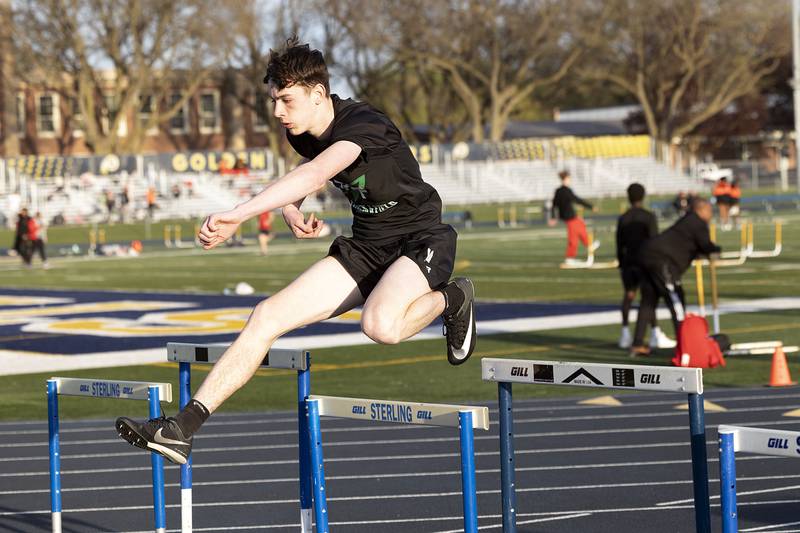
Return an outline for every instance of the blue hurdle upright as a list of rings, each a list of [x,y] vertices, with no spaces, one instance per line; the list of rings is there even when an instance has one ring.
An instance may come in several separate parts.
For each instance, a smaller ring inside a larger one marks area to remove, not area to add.
[[[478,533],[477,498],[475,480],[474,447],[473,429],[489,430],[488,408],[452,405],[415,403],[391,400],[374,400],[311,395],[307,401],[310,440],[312,456],[315,518],[317,533],[329,533],[320,420],[321,416],[355,419],[374,422],[460,427],[460,441],[462,492],[465,533]]]
[[[312,529],[311,515],[312,493],[311,460],[305,402],[310,393],[310,353],[304,350],[292,349],[271,349],[264,358],[260,368],[297,370],[297,380],[299,460],[300,533],[311,533]],[[170,362],[179,362],[179,404],[181,409],[191,400],[191,363],[214,364],[229,346],[213,344],[167,343],[167,357]],[[190,454],[186,464],[181,465],[181,533],[192,533],[192,459]]]
[[[501,494],[504,533],[516,533],[516,504],[515,485],[512,383],[574,386],[631,390],[679,392],[688,394],[696,532],[701,533],[711,533],[704,411],[702,369],[655,366],[603,364],[590,363],[482,358],[482,380],[498,382],[498,394],[501,470]]]
[[[155,383],[76,378],[53,377],[47,380],[49,447],[50,490],[52,527],[52,533],[61,533],[62,529],[61,475],[58,395],[63,395],[102,398],[149,400],[149,414],[150,418],[160,416],[160,401],[172,402],[172,386],[167,383]],[[163,471],[163,457],[156,453],[151,453],[155,532],[164,533],[166,526]]]
[[[800,458],[800,432],[744,427],[740,426],[720,425],[718,429],[719,436],[721,504],[722,528],[723,533],[737,533],[738,527],[736,477],[735,452],[751,453],[762,455]]]

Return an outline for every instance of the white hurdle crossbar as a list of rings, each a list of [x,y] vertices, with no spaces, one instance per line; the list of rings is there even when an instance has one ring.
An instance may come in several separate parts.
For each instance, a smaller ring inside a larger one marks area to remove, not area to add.
[[[305,402],[310,393],[310,352],[299,349],[270,349],[266,355],[260,368],[297,370],[298,402],[299,479],[300,495],[300,533],[312,533],[311,512],[312,493],[311,476],[311,461]],[[191,364],[213,364],[221,358],[228,345],[219,344],[167,343],[167,360],[179,363],[179,404],[181,409],[191,400]],[[191,454],[186,464],[181,465],[181,533],[192,533],[192,520],[192,459]]]
[[[372,422],[385,422],[403,424],[460,427],[460,445],[463,507],[464,511],[464,533],[477,533],[477,498],[475,482],[474,445],[473,429],[489,430],[488,408],[467,406],[408,402],[393,400],[377,400],[311,395],[307,401],[309,437],[311,443],[314,493],[314,505],[317,533],[329,533],[320,421],[321,416],[356,419]]]
[[[737,507],[735,453],[739,452],[773,456],[800,458],[800,432],[726,425],[719,425],[718,430],[719,436],[721,504],[722,528],[722,533],[736,533],[738,529],[738,520]]]
[[[53,377],[47,380],[49,454],[50,490],[52,533],[62,533],[61,463],[58,396],[62,395],[112,399],[143,400],[148,401],[150,418],[157,418],[160,413],[160,401],[172,402],[172,384],[101,379]],[[163,533],[166,528],[163,469],[163,456],[151,451],[152,486],[155,532]]]
[[[710,533],[710,516],[703,397],[702,369],[616,364],[482,358],[482,380],[498,382],[498,397],[501,471],[501,489],[503,533],[516,533],[516,501],[515,488],[512,383],[571,386],[651,391],[679,392],[688,394],[696,524],[697,533]]]

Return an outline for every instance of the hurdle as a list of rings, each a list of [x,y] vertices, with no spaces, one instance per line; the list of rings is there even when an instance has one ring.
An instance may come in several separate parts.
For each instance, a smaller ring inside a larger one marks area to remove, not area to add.
[[[752,250],[753,236],[753,224],[749,223],[749,239],[751,250],[748,256],[755,258],[767,258],[779,256],[782,250],[782,220],[775,220],[774,237],[774,248],[771,250]]]
[[[308,431],[305,401],[310,393],[310,353],[304,350],[292,349],[270,349],[259,368],[297,370],[298,429],[299,441],[299,473],[300,529],[301,533],[312,533],[311,515],[312,484],[311,467],[311,453],[307,437]],[[199,363],[204,364],[213,364],[218,360],[229,346],[218,344],[198,344],[169,342],[167,346],[167,360],[179,363],[179,405],[181,409],[191,400],[191,365]],[[180,469],[181,501],[181,533],[192,533],[192,455]]]
[[[139,400],[149,400],[149,418],[160,417],[160,401],[172,402],[172,384],[78,378],[51,377],[47,382],[49,453],[51,518],[53,533],[62,533],[61,466],[58,395]],[[166,526],[163,469],[163,457],[153,451],[151,455],[155,533],[164,533]]]
[[[180,224],[164,224],[164,246],[167,248],[180,248],[188,245],[182,241],[182,228]],[[190,241],[189,246],[194,245]]]
[[[460,427],[460,442],[462,493],[465,533],[478,533],[474,454],[474,429],[489,430],[488,407],[417,403],[389,400],[362,399],[311,395],[306,402],[308,416],[309,438],[311,446],[313,477],[315,519],[317,533],[329,533],[320,416],[404,424]]]
[[[536,385],[556,385],[614,389],[688,393],[688,399],[696,529],[697,533],[710,533],[710,516],[703,394],[702,369],[636,365],[482,358],[482,380],[498,382],[498,394],[501,472],[501,489],[503,533],[516,533],[516,510],[512,383],[522,383]]]
[[[738,251],[728,252],[721,252],[720,257],[724,259],[728,259],[732,258],[737,259],[743,256],[751,256],[753,251],[752,230],[752,222],[743,222],[740,228],[740,248]],[[712,241],[717,241],[713,231],[712,233]],[[711,230],[715,228],[715,226],[711,226]]]
[[[726,425],[720,425],[718,428],[719,438],[720,470],[720,489],[722,524],[722,533],[736,533],[738,529],[735,452],[750,453],[769,456],[792,457],[796,458],[800,457],[800,432],[765,429]]]

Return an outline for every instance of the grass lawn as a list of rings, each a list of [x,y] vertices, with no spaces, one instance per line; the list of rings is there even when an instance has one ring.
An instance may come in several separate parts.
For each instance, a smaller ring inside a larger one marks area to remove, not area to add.
[[[442,341],[407,341],[395,346],[373,345],[313,350],[312,391],[322,394],[446,402],[488,401],[496,398],[496,386],[480,381],[480,356],[490,356],[630,363],[625,353],[614,347],[619,326],[575,327],[566,316],[562,329],[506,335],[481,335],[474,359],[460,367],[447,365]],[[260,257],[255,245],[204,252],[200,250],[148,250],[139,258],[55,258],[52,270],[20,269],[16,260],[0,261],[1,287],[90,289],[218,293],[240,281],[248,281],[259,293],[274,293],[326,252],[329,242],[294,242],[287,239],[274,241],[271,255]],[[622,293],[617,270],[559,270],[565,244],[564,227],[549,229],[537,226],[503,230],[489,227],[460,231],[457,274],[473,278],[479,300],[566,302],[618,304]],[[784,229],[784,250],[779,258],[748,260],[744,265],[719,269],[720,295],[723,301],[798,295],[797,273],[800,268],[798,217],[787,214]],[[735,341],[780,340],[787,344],[800,344],[800,310],[722,315],[722,329]],[[293,373],[273,371],[260,373],[223,406],[226,411],[288,409],[296,407]],[[0,377],[0,420],[45,418],[45,380],[52,372],[33,375]],[[759,386],[769,380],[770,356],[729,358],[728,368],[706,371],[706,387]],[[125,414],[144,415],[147,406],[141,402],[91,401],[63,396],[61,413],[66,418],[109,417]],[[109,378],[148,381],[170,381],[177,386],[177,367],[166,364],[61,372],[63,376]],[[607,217],[592,224],[601,243],[598,261],[613,258],[613,220]],[[577,395],[581,389],[566,387],[515,387],[517,396]],[[764,221],[756,225],[756,249],[772,248],[772,226]],[[108,240],[127,239],[143,231],[143,227],[117,225],[108,229]],[[738,249],[738,232],[719,233],[719,242],[728,250]],[[683,280],[690,305],[696,302],[694,272],[688,272]],[[480,219],[491,220],[496,206],[476,209]],[[670,364],[667,351],[651,358],[652,364]],[[195,368],[193,382],[196,388],[207,369]],[[790,367],[796,374],[800,372],[790,355]],[[56,238],[56,228],[51,229],[51,241]],[[73,237],[80,230],[67,228]],[[150,230],[158,236],[157,224]],[[671,333],[668,323],[661,326]]]

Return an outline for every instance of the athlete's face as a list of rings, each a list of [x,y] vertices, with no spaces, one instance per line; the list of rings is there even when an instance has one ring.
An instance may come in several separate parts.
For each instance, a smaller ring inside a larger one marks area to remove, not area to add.
[[[280,89],[270,83],[269,90],[270,96],[274,103],[274,115],[292,135],[299,135],[313,129],[319,114],[319,107],[324,98],[324,90],[321,85],[310,88],[299,85],[294,85]]]

